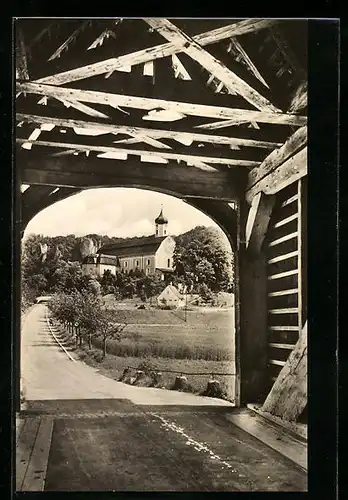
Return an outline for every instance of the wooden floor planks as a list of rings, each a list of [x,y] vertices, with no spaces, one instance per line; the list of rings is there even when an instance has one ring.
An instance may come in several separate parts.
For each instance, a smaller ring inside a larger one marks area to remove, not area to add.
[[[262,417],[256,414],[252,414],[249,410],[243,413],[233,414],[226,415],[226,418],[235,425],[253,436],[292,461],[305,470],[308,470],[307,459],[307,447],[306,443],[297,440],[289,434],[283,429],[265,421]]]
[[[48,461],[53,429],[53,418],[46,417],[40,418],[27,418],[22,426],[22,431],[18,437],[16,453],[16,491],[43,491],[44,488]]]

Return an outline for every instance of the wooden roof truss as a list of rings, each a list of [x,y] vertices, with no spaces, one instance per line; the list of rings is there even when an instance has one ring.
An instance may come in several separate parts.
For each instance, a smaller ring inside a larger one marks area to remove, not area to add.
[[[258,19],[232,20],[166,19],[153,18],[149,19],[31,19],[16,20],[16,140],[18,151],[25,150],[27,154],[57,156],[82,155],[90,162],[94,157],[124,161],[136,157],[142,163],[176,164],[209,172],[225,169],[245,169],[250,176],[248,186],[267,168],[276,151],[301,129],[302,139],[306,130],[307,82],[305,58],[299,59],[284,33],[291,22]]]

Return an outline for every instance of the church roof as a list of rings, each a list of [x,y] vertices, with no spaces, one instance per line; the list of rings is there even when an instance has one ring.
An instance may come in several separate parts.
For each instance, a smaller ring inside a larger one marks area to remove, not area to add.
[[[120,257],[124,257],[142,255],[152,254],[156,252],[163,240],[167,238],[168,236],[159,237],[154,235],[137,238],[134,238],[130,241],[121,242],[113,244],[104,245],[98,252],[109,255],[114,255]]]
[[[98,254],[92,254],[87,256],[82,260],[82,264],[96,264],[113,265],[117,266],[119,265],[117,256],[112,255],[108,255],[102,254],[96,253]]]
[[[93,254],[85,256],[82,260],[82,264],[96,264],[96,255]]]
[[[119,264],[118,257],[113,255],[98,254],[97,259],[97,263],[100,264],[109,265],[113,265],[118,266]]]
[[[164,224],[168,223],[168,220],[164,217],[163,213],[163,209],[161,207],[161,211],[159,215],[155,220],[155,223],[158,224]]]

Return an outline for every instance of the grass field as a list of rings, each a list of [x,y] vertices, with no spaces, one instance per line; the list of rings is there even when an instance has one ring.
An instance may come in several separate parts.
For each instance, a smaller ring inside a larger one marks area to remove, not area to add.
[[[102,339],[98,337],[93,338],[93,348],[90,352],[85,344],[75,352],[87,363],[98,367],[101,373],[116,380],[120,378],[125,368],[130,367],[134,370],[141,368],[144,362],[154,371],[161,371],[164,388],[171,388],[177,375],[189,373],[200,373],[200,375],[186,375],[192,392],[201,393],[205,390],[209,379],[213,377],[218,380],[229,399],[233,400],[235,377],[230,375],[215,375],[219,373],[234,374],[234,310],[194,311],[187,311],[187,322],[178,316],[184,311],[148,310],[114,311],[114,321],[127,324],[120,341],[114,340],[107,340],[107,358],[101,359]],[[165,372],[165,370],[176,371],[176,373]],[[66,335],[65,341],[70,341]]]
[[[129,325],[142,324],[168,324],[182,326],[190,326],[193,328],[198,328],[202,326],[206,328],[228,328],[233,327],[233,321],[234,309],[221,309],[219,310],[206,308],[208,309],[204,309],[188,310],[185,317],[185,311],[180,309],[171,311],[158,309],[152,310],[141,310],[137,309],[129,310],[116,310],[112,312],[115,321]]]
[[[122,339],[118,341],[108,340],[108,352],[117,356],[132,356],[137,357],[150,356],[177,359],[199,359],[215,361],[233,360],[234,354],[234,326],[232,310],[216,311],[188,311],[186,323],[178,315],[183,311],[174,311],[176,312],[157,310],[152,311],[140,310],[132,311],[115,311],[114,317],[116,322],[128,324],[122,333]],[[102,348],[102,340],[96,337],[93,341],[94,346]]]
[[[144,363],[155,371],[159,371],[162,373],[163,387],[167,389],[171,389],[177,375],[185,375],[193,393],[200,394],[206,389],[208,381],[213,378],[219,381],[223,390],[226,394],[229,400],[233,400],[235,391],[234,386],[235,381],[234,370],[234,363],[225,361],[215,361],[195,360],[187,359],[183,360],[177,359],[153,358],[121,357],[110,355],[100,362],[95,359],[95,354],[84,349],[77,349],[77,354],[83,361],[92,366],[97,367],[100,373],[115,380],[119,380],[125,368],[131,367],[134,374],[137,369],[143,369]],[[165,370],[177,371],[177,373],[165,372]],[[233,374],[231,375],[215,375],[220,373]],[[204,375],[189,375],[192,373],[199,373]]]

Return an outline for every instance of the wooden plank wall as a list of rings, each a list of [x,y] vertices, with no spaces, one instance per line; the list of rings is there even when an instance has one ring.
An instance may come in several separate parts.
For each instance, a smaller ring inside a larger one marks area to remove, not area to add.
[[[276,200],[265,243],[267,266],[268,320],[268,365],[267,372],[270,390],[299,338],[299,332],[305,321],[307,315],[305,311],[306,295],[305,250],[306,239],[304,236],[306,232],[305,201],[305,187],[306,179],[295,182],[277,194]]]

